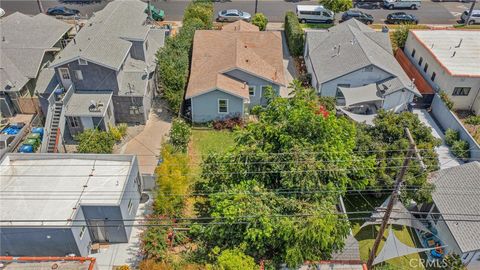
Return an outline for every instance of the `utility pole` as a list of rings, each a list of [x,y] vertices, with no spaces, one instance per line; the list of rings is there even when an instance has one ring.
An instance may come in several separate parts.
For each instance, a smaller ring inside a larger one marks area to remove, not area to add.
[[[371,250],[367,264],[367,269],[372,269],[373,262],[378,248],[381,240],[383,238],[384,232],[388,224],[389,219],[393,208],[397,200],[399,195],[400,189],[403,183],[405,174],[408,168],[411,159],[416,152],[416,148],[415,143],[411,134],[408,128],[405,128],[405,131],[408,137],[410,145],[406,156],[405,157],[402,168],[397,176],[394,189],[392,193],[383,217],[381,225],[378,233],[374,243]]]
[[[472,2],[468,15],[466,22],[465,20],[465,25],[468,25],[473,11],[476,3],[476,0],[472,1]]]
[[[258,9],[258,0],[255,0],[255,10],[254,14],[256,14]]]
[[[37,2],[39,9],[40,13],[45,13],[43,7],[42,2],[41,4],[41,0],[37,0]]]

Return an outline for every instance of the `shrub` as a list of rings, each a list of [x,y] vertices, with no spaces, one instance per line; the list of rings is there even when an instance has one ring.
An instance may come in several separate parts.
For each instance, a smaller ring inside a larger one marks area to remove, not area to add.
[[[80,153],[90,153],[107,154],[111,154],[116,140],[115,139],[110,132],[103,131],[96,129],[88,129],[74,137],[79,143],[77,150]]]
[[[213,3],[210,1],[193,1],[193,2],[189,4],[185,10],[183,20],[183,24],[184,24],[189,20],[195,18],[197,18],[201,20],[204,24],[206,28],[211,29],[212,27],[213,7]]]
[[[452,109],[454,105],[453,101],[451,101],[451,100],[447,93],[443,91],[440,92],[440,97],[443,102],[444,102],[447,107],[447,108],[451,110]]]
[[[392,38],[393,47],[399,48],[403,48],[405,45],[408,35],[410,27],[409,25],[402,25],[394,31],[393,32],[391,36]]]
[[[260,30],[261,31],[265,31],[268,23],[268,18],[262,13],[256,13],[253,17],[251,21],[252,24],[258,26]]]
[[[469,144],[467,141],[459,140],[454,142],[451,148],[452,153],[458,158],[463,159],[469,158],[470,156],[469,148]]]
[[[447,129],[445,133],[445,141],[448,146],[452,146],[454,143],[460,139],[460,135],[458,131],[451,129]]]
[[[475,125],[480,125],[480,116],[469,116],[465,121],[466,124]]]
[[[253,258],[245,254],[239,249],[228,249],[221,252],[217,259],[217,265],[219,269],[226,270],[253,270],[258,269]]]
[[[191,134],[191,130],[189,125],[186,122],[179,118],[178,118],[173,121],[169,136],[169,141],[175,149],[177,151],[186,152],[187,148],[190,138]]]
[[[336,13],[342,12],[352,8],[353,6],[353,4],[351,0],[319,0],[320,4],[324,6],[326,8]]]
[[[294,12],[290,11],[285,14],[285,24],[284,22],[285,33],[287,40],[287,44],[290,52],[292,56],[300,56],[303,54],[304,44],[304,33],[299,22],[297,17]]]
[[[232,130],[237,127],[242,127],[244,126],[244,122],[242,118],[240,117],[231,117],[233,118],[228,118],[219,120],[215,120],[213,123],[213,128],[217,130],[221,130],[226,129]]]
[[[121,140],[122,138],[126,136],[128,126],[124,123],[123,123],[116,126],[110,126],[109,128],[109,132],[112,136],[117,142]]]

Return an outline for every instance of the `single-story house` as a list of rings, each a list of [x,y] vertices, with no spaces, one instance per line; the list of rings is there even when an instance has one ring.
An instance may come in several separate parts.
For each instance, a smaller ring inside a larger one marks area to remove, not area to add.
[[[36,95],[36,83],[43,69],[48,66],[49,62],[53,61],[54,57],[66,44],[68,40],[68,32],[74,27],[64,22],[43,14],[38,14],[34,16],[25,15],[19,12],[16,12],[0,20],[1,37],[0,44],[0,101],[1,115],[5,117],[12,116],[18,113],[39,113],[41,109],[39,103],[45,103],[46,98],[40,94],[38,98]]]
[[[195,32],[193,47],[190,76],[185,98],[190,109],[193,122],[204,122],[236,116],[242,117],[247,114],[249,109],[256,105],[264,105],[266,101],[264,94],[266,87],[272,87],[278,94],[281,87],[286,85],[284,72],[281,33],[277,31],[259,31],[258,27],[243,21],[238,21],[227,25],[220,30],[199,30]]]
[[[307,71],[311,78],[311,84],[317,90],[319,95],[324,96],[336,97],[339,108],[357,121],[356,115],[364,116],[375,115],[377,110],[381,109],[399,112],[407,109],[409,103],[413,101],[414,97],[421,95],[394,57],[390,40],[387,32],[376,31],[356,20],[352,19],[324,31],[307,31],[304,55]]]
[[[431,177],[431,181],[436,187],[432,194],[432,203],[420,208],[426,211],[426,216],[437,232],[437,236],[444,242],[445,248],[447,253],[454,253],[461,256],[462,262],[466,265],[468,269],[480,269],[480,224],[477,217],[480,213],[480,202],[478,194],[478,189],[480,186],[480,162],[475,161],[454,167],[438,171]]]
[[[69,154],[7,154],[0,163],[2,194],[0,198],[0,256],[65,256],[73,254],[75,256],[88,256],[94,243],[127,243],[130,237],[132,226],[140,200],[142,189],[142,179],[139,171],[137,157],[129,155]]]

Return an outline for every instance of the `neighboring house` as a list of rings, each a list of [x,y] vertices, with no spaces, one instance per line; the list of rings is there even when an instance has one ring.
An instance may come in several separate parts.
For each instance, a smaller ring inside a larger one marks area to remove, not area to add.
[[[410,30],[404,50],[406,54],[421,73],[437,92],[444,91],[450,97],[454,104],[454,109],[465,110],[471,110],[480,116],[480,31],[476,30]]]
[[[285,79],[283,61],[281,32],[275,31],[259,31],[258,27],[242,21],[238,21],[227,25],[220,30],[200,30],[195,32],[190,76],[185,98],[190,106],[192,122],[207,122],[213,120],[236,116],[243,116],[248,113],[248,109],[256,105],[264,105],[266,101],[264,91],[266,87],[271,86],[275,92],[279,93],[281,86],[285,86]]]
[[[452,252],[458,254],[468,269],[480,269],[480,224],[477,217],[480,213],[480,201],[478,198],[478,188],[480,185],[480,162],[477,161],[438,171],[432,178],[432,183],[437,187],[432,193],[433,204],[428,207],[421,207],[428,210],[427,218],[436,229],[438,237],[444,242],[447,252]],[[471,218],[472,222],[468,221]]]
[[[139,171],[137,157],[129,155],[69,154],[7,154],[0,163],[2,194],[0,198],[0,256],[66,256],[72,254],[76,256],[88,256],[93,243],[127,243],[130,237],[132,226],[140,200],[142,189],[142,179]]]
[[[147,4],[139,0],[116,0],[108,4],[103,10],[96,12],[92,18],[88,20],[72,42],[55,58],[51,65],[66,93],[71,86],[73,92],[71,100],[62,100],[67,111],[67,123],[73,135],[88,128],[97,127],[96,123],[122,122],[136,124],[145,124],[147,120],[156,87],[155,79],[156,59],[155,55],[159,48],[163,47],[166,30],[156,28],[146,23],[147,15],[144,11]],[[113,105],[114,110],[110,111],[109,104]],[[96,105],[100,105],[104,109],[99,109]],[[110,112],[113,119],[108,117]],[[108,91],[111,95],[107,96]]]
[[[61,21],[43,14],[39,14],[32,17],[18,12],[16,12],[0,20],[0,31],[1,35],[0,46],[0,99],[1,115],[5,117],[12,116],[17,113],[35,113],[39,112],[39,106],[35,91],[37,80],[40,76],[42,70],[66,44],[68,39],[67,33],[72,29],[72,26]]]
[[[414,96],[422,96],[405,73],[394,57],[388,33],[374,30],[355,19],[351,19],[333,27],[326,31],[307,31],[304,55],[307,71],[311,76],[311,83],[321,96],[337,97],[337,104],[341,109],[355,120],[364,120],[368,122],[371,118],[359,116],[370,116],[375,115],[377,110],[381,109],[399,111],[406,110],[409,103],[413,101]]]
[[[139,0],[117,0],[108,3],[103,10],[97,12],[88,20],[75,37],[55,59],[51,64],[46,76],[41,80],[41,84],[47,88],[56,85],[54,79],[61,83],[53,89],[53,93],[48,97],[49,105],[45,128],[46,134],[42,147],[42,152],[55,152],[59,141],[68,134],[73,136],[86,129],[95,128],[106,130],[115,123],[146,124],[156,90],[156,52],[164,45],[166,30],[158,28],[147,23],[147,15],[145,11],[147,4]],[[53,80],[50,76],[51,72],[56,75]]]

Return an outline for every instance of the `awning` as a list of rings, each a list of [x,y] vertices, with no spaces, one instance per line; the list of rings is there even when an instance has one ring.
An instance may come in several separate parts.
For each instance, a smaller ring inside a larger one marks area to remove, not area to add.
[[[391,228],[389,228],[389,234],[382,249],[373,262],[373,265],[395,258],[405,256],[411,254],[422,252],[434,249],[436,248],[416,248],[408,246],[400,241],[393,232]]]
[[[397,201],[393,207],[388,224],[391,224],[403,226],[407,226],[421,231],[430,232],[430,230],[411,214],[401,202]],[[384,215],[389,201],[390,197],[383,202],[381,206],[375,209],[371,216],[376,221],[368,221],[364,223],[361,227],[362,228],[369,225],[374,225],[381,224]]]
[[[365,124],[373,126],[373,121],[377,114],[372,114],[368,115],[352,113],[352,112],[346,110],[346,109],[339,107],[340,110],[353,120],[359,123],[365,123]]]
[[[343,94],[345,98],[345,106],[349,106],[357,104],[364,103],[379,101],[383,101],[382,97],[377,95],[378,91],[376,84],[371,84],[363,86],[351,88],[343,87],[338,87]]]

